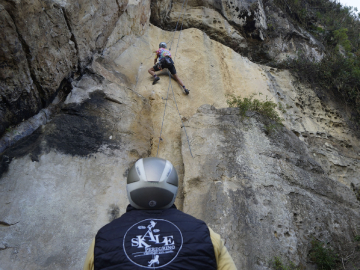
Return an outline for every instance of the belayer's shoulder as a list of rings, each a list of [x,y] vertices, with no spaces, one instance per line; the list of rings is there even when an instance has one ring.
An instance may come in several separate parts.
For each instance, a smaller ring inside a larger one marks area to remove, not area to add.
[[[175,212],[173,213],[176,213],[176,215],[185,217],[192,220],[200,222],[205,223],[204,221],[193,216],[189,214],[175,208],[175,209],[170,210]]]

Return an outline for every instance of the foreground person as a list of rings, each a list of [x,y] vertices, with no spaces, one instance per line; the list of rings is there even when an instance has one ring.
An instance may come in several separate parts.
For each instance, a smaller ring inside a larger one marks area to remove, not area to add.
[[[127,193],[130,204],[122,216],[101,228],[98,232],[89,249],[83,270],[113,269],[167,269],[204,269],[237,270],[232,259],[219,235],[215,233],[202,221],[195,218],[176,209],[174,202],[178,188],[178,178],[176,170],[169,161],[158,158],[147,158],[138,160],[130,170],[127,179]]]
[[[155,74],[155,71],[159,71],[165,68],[167,68],[178,83],[182,86],[184,90],[187,95],[189,94],[189,90],[185,88],[185,86],[178,76],[177,77],[176,71],[173,60],[172,60],[170,51],[166,49],[167,46],[165,42],[161,42],[159,45],[159,50],[155,51],[156,55],[156,57],[154,60],[154,66],[147,71],[154,77],[153,85],[154,84],[161,79]],[[158,58],[159,62],[157,63]]]

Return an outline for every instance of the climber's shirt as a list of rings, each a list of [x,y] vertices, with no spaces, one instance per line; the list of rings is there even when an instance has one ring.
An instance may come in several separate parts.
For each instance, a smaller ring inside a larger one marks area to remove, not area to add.
[[[169,56],[167,57],[171,57],[171,52],[168,50],[163,48],[159,48],[156,52],[157,56],[159,57],[159,61],[161,61],[164,57]]]
[[[156,52],[157,55],[159,59],[159,62],[155,65],[153,67],[155,71],[159,71],[165,68],[167,68],[173,76],[174,75],[176,74],[176,71],[173,60],[172,60],[170,51],[166,49],[162,48],[159,48]]]

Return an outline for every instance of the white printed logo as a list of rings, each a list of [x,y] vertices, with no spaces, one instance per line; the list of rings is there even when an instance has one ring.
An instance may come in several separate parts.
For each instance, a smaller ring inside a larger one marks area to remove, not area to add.
[[[137,223],[130,227],[124,236],[123,243],[123,249],[128,259],[135,264],[141,267],[155,269],[163,267],[169,264],[176,258],[182,247],[183,239],[181,232],[177,226],[168,220],[158,219],[147,219]]]

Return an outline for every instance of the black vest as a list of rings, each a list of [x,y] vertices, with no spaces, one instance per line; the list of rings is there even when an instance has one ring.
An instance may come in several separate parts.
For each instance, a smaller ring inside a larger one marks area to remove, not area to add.
[[[164,210],[137,210],[129,205],[126,213],[119,218],[106,225],[98,231],[95,239],[94,260],[95,270],[106,269],[106,270],[149,269],[199,269],[216,270],[217,268],[213,245],[210,238],[210,233],[206,224],[202,221],[195,218],[176,209],[175,205],[168,209]]]

